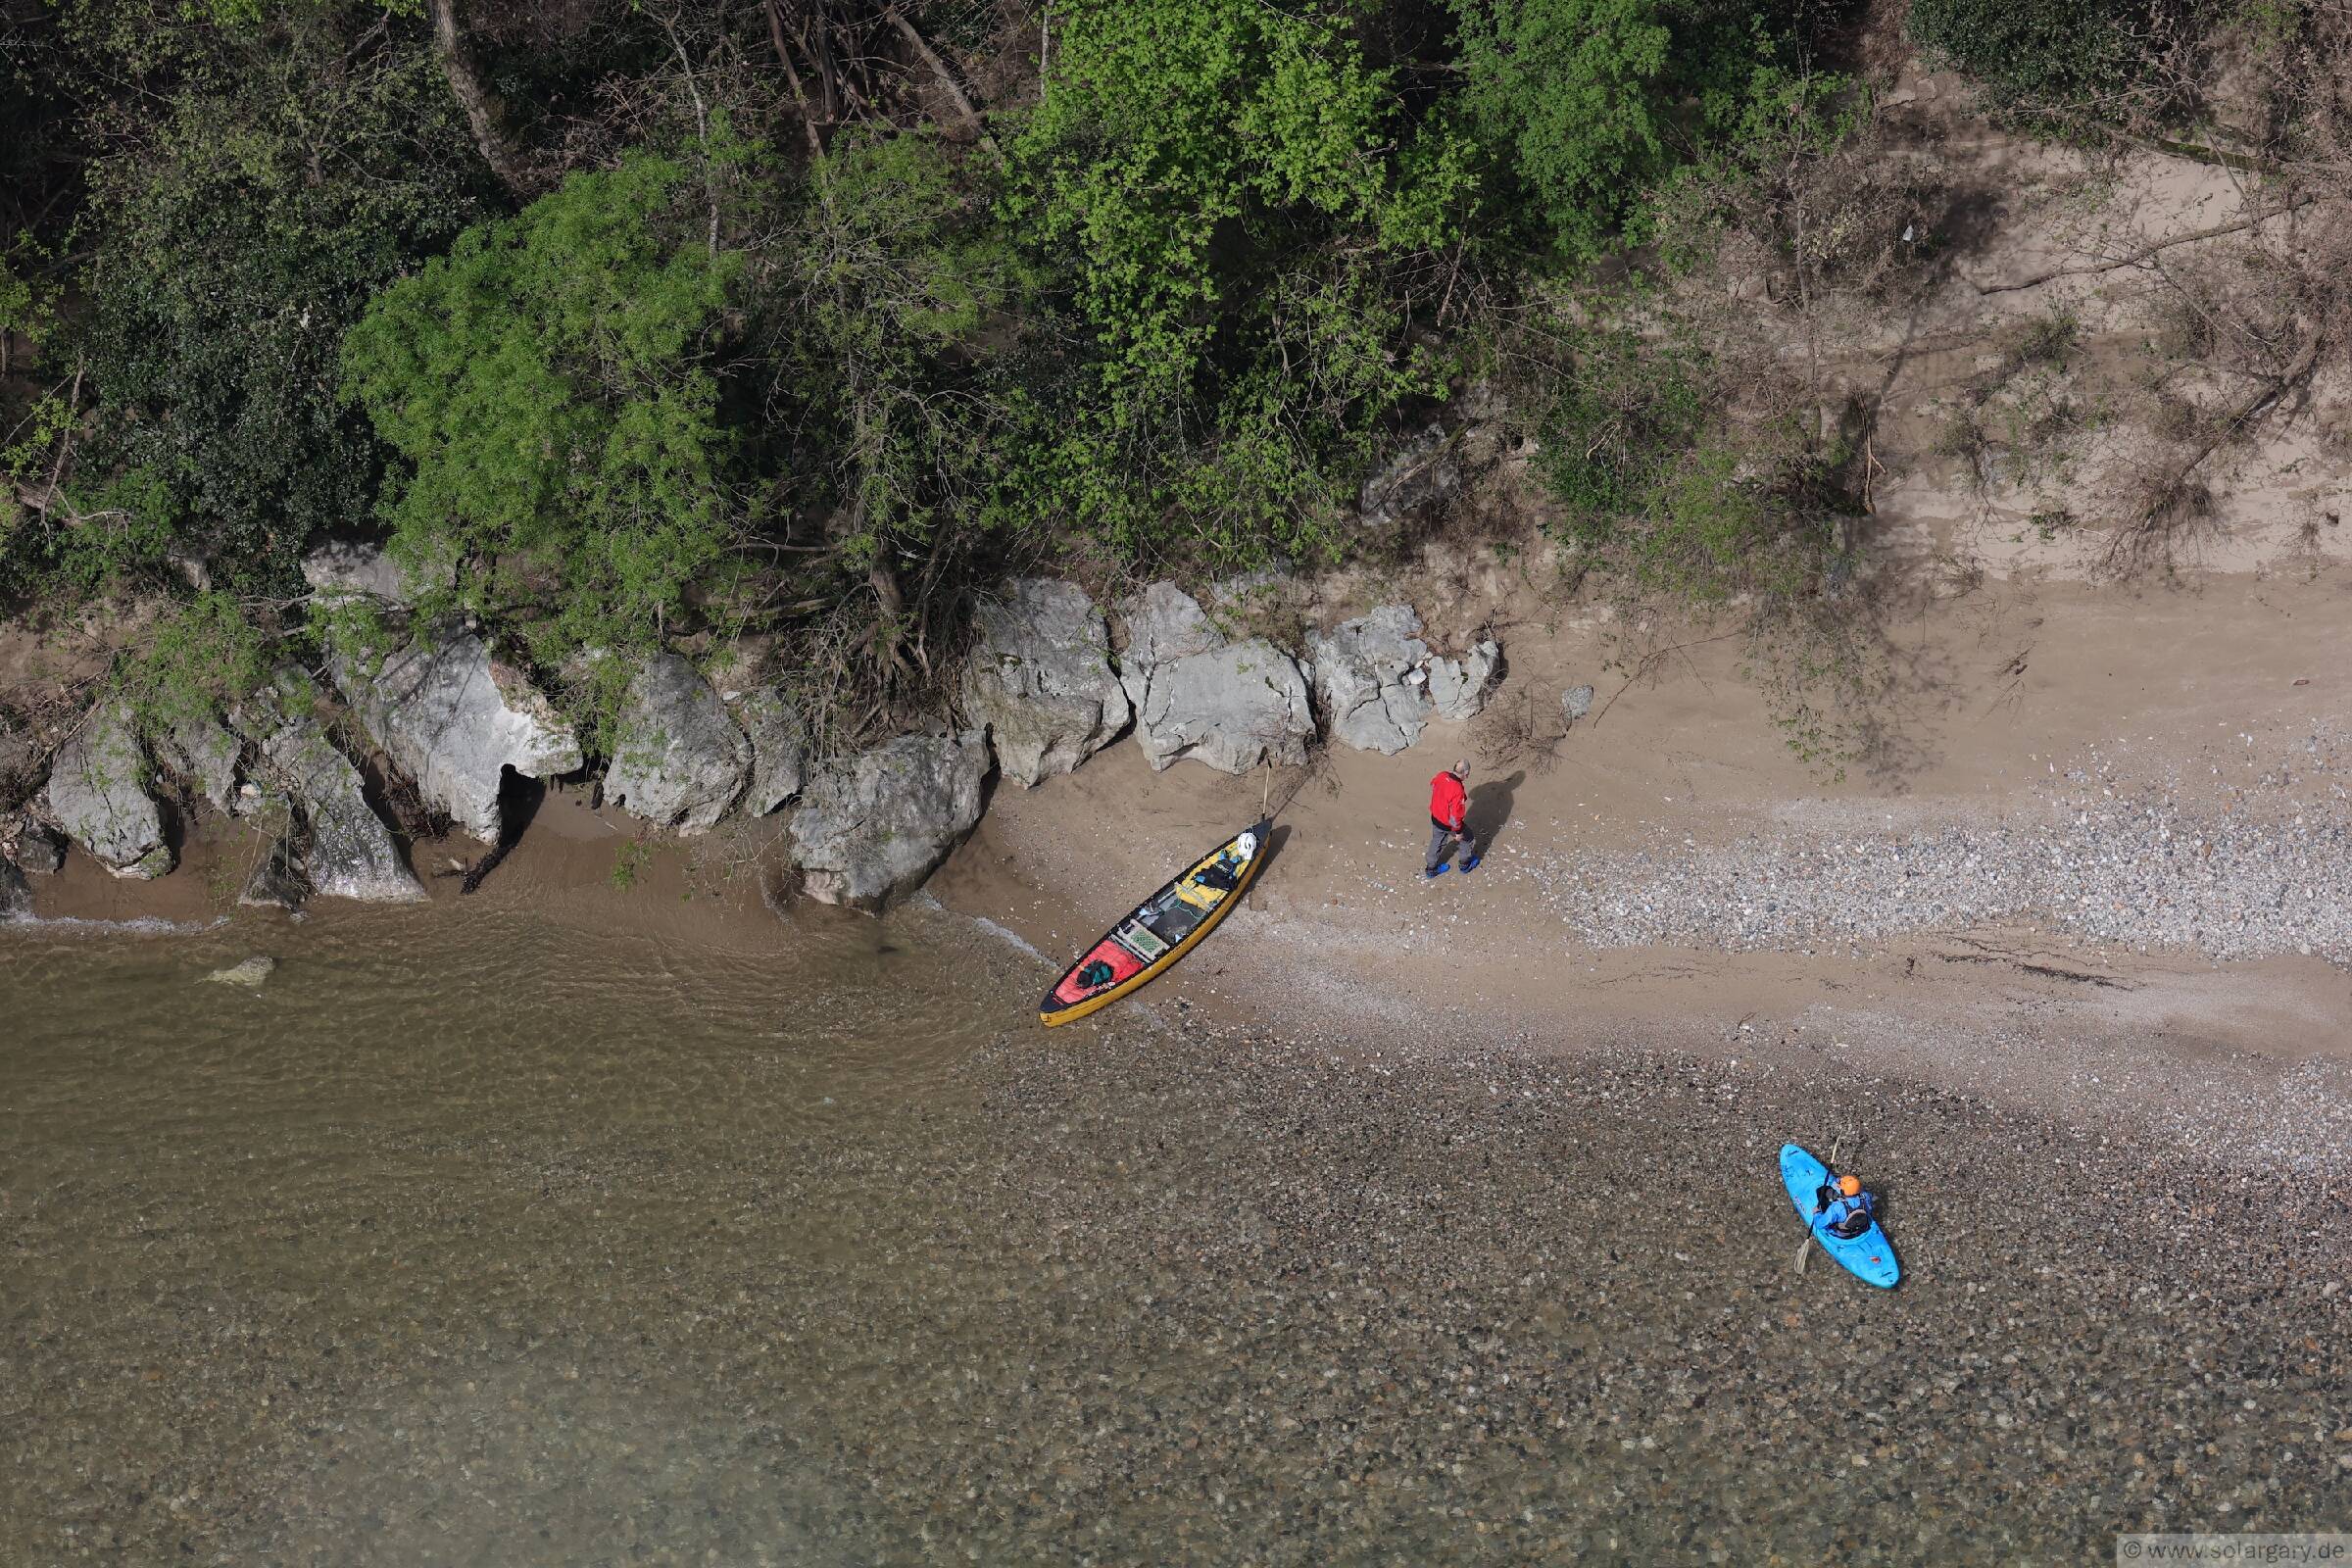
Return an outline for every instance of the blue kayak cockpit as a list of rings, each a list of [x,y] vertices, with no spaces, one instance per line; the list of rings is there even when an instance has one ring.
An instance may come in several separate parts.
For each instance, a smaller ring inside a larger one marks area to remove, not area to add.
[[[1817,1207],[1818,1196],[1833,1174],[1827,1165],[1799,1145],[1784,1145],[1779,1157],[1787,1195],[1823,1249],[1837,1262],[1868,1284],[1890,1289],[1900,1280],[1899,1264],[1889,1241],[1876,1220],[1851,1239],[1838,1236],[1828,1227]]]

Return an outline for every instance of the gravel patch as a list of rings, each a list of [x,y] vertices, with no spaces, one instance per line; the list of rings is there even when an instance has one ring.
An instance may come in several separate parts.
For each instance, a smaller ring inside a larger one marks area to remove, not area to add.
[[[2224,960],[2297,954],[2352,964],[2352,799],[2341,782],[2332,736],[2314,733],[2293,758],[2255,778],[2198,790],[2182,779],[2135,782],[2103,759],[2053,776],[2042,808],[1897,833],[1871,830],[1869,808],[1852,808],[1844,833],[1833,824],[1753,834],[1728,844],[1665,843],[1624,852],[1585,851],[1530,858],[1524,872],[1583,943],[1598,949],[1657,943],[1746,950],[1846,945],[1998,921],[2034,920],[2071,934],[2138,951],[2187,951]]]

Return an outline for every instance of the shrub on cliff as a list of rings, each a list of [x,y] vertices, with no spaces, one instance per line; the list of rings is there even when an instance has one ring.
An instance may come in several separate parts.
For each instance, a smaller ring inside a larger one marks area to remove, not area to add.
[[[387,504],[395,553],[415,561],[463,561],[455,594],[469,609],[517,621],[550,663],[582,645],[647,645],[684,605],[688,587],[722,574],[737,510],[721,475],[725,445],[715,366],[723,309],[744,258],[697,232],[704,188],[677,160],[637,152],[610,172],[576,174],[514,218],[468,228],[448,253],[378,295],[342,345],[344,385],[402,462]]]

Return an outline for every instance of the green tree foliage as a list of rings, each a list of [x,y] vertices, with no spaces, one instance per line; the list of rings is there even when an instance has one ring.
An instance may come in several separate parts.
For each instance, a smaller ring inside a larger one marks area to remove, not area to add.
[[[474,610],[523,618],[539,654],[551,662],[579,647],[645,644],[683,607],[688,588],[723,565],[737,513],[725,486],[714,358],[721,314],[743,260],[695,234],[702,184],[676,160],[636,153],[612,172],[577,174],[514,218],[468,228],[449,252],[379,295],[343,343],[345,387],[406,463],[388,507],[396,550],[414,562],[463,562],[459,594]]]
[[[152,557],[157,540],[211,560],[215,578],[231,583],[285,583],[307,539],[367,520],[381,452],[337,393],[335,366],[341,335],[373,294],[421,255],[442,247],[477,209],[461,131],[425,57],[363,37],[371,18],[324,5],[292,9],[282,24],[230,31],[172,23],[165,35],[122,40],[127,70],[150,65],[167,88],[151,134],[98,166],[85,228],[95,261],[82,280],[89,306],[80,339],[96,415],[76,461],[80,509],[99,520],[56,537],[88,578]]]
[[[1466,150],[1444,114],[1414,112],[1397,91],[1395,68],[1370,60],[1358,28],[1374,7],[1352,0],[1279,9],[1246,0],[1086,0],[1056,11],[1056,53],[1044,100],[1011,149],[1006,210],[1024,242],[1066,267],[1067,301],[1092,349],[1060,401],[1042,407],[1038,440],[1021,481],[1097,534],[1131,552],[1180,545],[1223,559],[1330,546],[1319,526],[1339,473],[1363,459],[1362,436],[1407,396],[1440,388],[1436,362],[1406,339],[1411,276],[1453,239],[1472,191]]]
[[[776,557],[802,613],[805,678],[814,709],[834,706],[828,694],[862,688],[876,671],[885,690],[923,686],[937,672],[926,651],[947,625],[984,551],[1018,551],[1039,532],[1036,517],[1007,503],[999,479],[1016,438],[1017,386],[1011,368],[1030,275],[994,216],[993,163],[961,162],[930,133],[845,136],[790,191],[790,221],[765,254],[755,284],[758,346],[772,368],[757,427],[753,467],[770,478],[766,508],[784,537]]]
[[[2193,0],[2090,0],[2078,4],[2054,5],[2038,0],[1915,0],[1907,24],[1914,38],[1944,62],[1982,80],[1998,101],[2032,109],[2096,107],[2127,89],[2151,60],[2151,40],[2180,31],[2191,22]]]
[[[1494,161],[1524,192],[1530,215],[1570,256],[1589,257],[1603,248],[1646,180],[1663,170],[1669,155],[1661,93],[1673,60],[1674,34],[1657,0],[1458,0],[1464,110]]]
[[[766,419],[781,443],[771,462],[802,509],[822,514],[833,553],[826,567],[861,576],[876,564],[929,553],[942,530],[988,523],[991,475],[1009,417],[1009,389],[999,350],[1011,329],[1006,314],[1030,285],[1028,271],[992,218],[993,181],[956,160],[931,135],[847,136],[811,168],[794,195],[793,219],[759,281],[763,333],[773,360]]]
[[[1015,562],[1073,555],[1110,570],[1324,561],[1373,546],[1347,525],[1357,487],[1400,428],[1423,421],[1472,363],[1523,362],[1568,535],[1642,588],[1704,600],[1824,601],[1837,455],[1727,395],[1736,373],[1626,277],[1714,255],[1734,228],[1797,282],[1801,309],[1825,288],[1867,296],[1905,268],[1916,193],[1853,174],[1844,81],[1811,57],[1852,8],[1801,0],[1054,0],[1045,29],[1002,7],[465,7],[453,46],[420,0],[29,0],[9,15],[40,47],[0,53],[0,166],[10,245],[0,278],[0,591],[15,605],[54,588],[180,587],[164,563],[199,555],[220,592],[186,604],[157,634],[168,663],[252,672],[235,634],[304,635],[295,562],[320,535],[379,526],[410,561],[459,567],[444,596],[523,636],[543,663],[753,620],[836,673],[861,712],[937,687],[967,589]],[[1917,0],[1918,35],[2019,99],[2110,91],[2173,12],[2113,0],[2064,14],[2007,0]],[[966,85],[984,111],[927,121]]]
[[[153,734],[186,721],[210,718],[267,681],[270,672],[267,641],[230,595],[214,589],[171,604],[117,662],[112,681],[143,727]]]
[[[1803,0],[1750,7],[1714,0],[1449,0],[1456,15],[1464,116],[1485,152],[1490,178],[1508,198],[1506,216],[1534,246],[1571,264],[1589,263],[1625,238],[1644,238],[1641,218],[1646,197],[1680,167],[1740,144],[1754,128],[1751,105],[1783,96],[1788,74],[1807,74],[1817,18]]]

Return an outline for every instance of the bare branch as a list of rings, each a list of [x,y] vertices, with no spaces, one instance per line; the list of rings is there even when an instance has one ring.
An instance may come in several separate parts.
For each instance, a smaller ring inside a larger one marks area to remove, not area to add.
[[[894,4],[883,7],[882,16],[901,35],[934,74],[979,144],[993,155],[1001,155],[978,111],[943,59],[937,54]]]
[[[466,117],[477,149],[503,184],[517,196],[524,194],[528,182],[523,168],[504,134],[505,106],[487,83],[458,22],[455,0],[424,0],[433,25],[434,49],[453,93]]]
[[[2250,230],[2278,218],[2296,212],[2319,199],[2309,192],[2299,194],[2279,208],[2247,219],[2175,236],[2144,246],[2123,257],[2102,263],[2055,268],[2015,280],[1992,284],[1970,280],[1980,296],[2030,289],[2063,277],[2099,274],[2139,265],[2164,252],[2178,247]]]
[[[779,0],[764,0],[764,9],[772,45],[800,113],[804,131],[812,158],[822,158],[825,150],[815,115],[812,111],[802,79],[794,64],[786,42]]]

